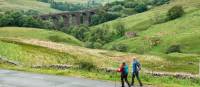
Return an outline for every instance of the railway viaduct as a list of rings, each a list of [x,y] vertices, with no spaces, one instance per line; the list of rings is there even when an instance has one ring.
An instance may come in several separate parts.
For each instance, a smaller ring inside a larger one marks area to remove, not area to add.
[[[44,20],[53,20],[53,22],[56,28],[58,28],[59,22],[60,24],[59,20],[63,20],[64,26],[64,27],[68,27],[74,25],[78,25],[82,24],[89,25],[91,22],[91,16],[95,14],[96,14],[97,10],[95,9],[91,9],[93,10],[85,10],[79,11],[67,12],[57,13],[49,14],[39,15],[34,18],[38,18]]]

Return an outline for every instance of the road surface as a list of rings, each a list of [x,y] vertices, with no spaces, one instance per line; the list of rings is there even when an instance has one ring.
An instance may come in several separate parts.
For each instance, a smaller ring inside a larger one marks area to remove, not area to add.
[[[1,70],[0,68],[0,87],[115,87],[115,84],[111,82],[100,81],[84,79],[82,78],[67,77],[61,76],[57,76],[49,75],[37,74],[21,72],[9,70]],[[117,87],[120,87],[119,83]]]

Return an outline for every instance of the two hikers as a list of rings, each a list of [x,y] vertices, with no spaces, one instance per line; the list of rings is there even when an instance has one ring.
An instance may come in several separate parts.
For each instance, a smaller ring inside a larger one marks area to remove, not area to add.
[[[121,79],[122,87],[126,87],[124,85],[124,80],[126,82],[129,87],[134,86],[134,78],[136,77],[140,85],[140,86],[144,86],[143,85],[139,77],[139,71],[141,70],[141,66],[139,62],[139,60],[138,62],[136,58],[133,59],[132,68],[132,80],[131,85],[129,84],[128,79],[128,66],[124,61],[118,70],[117,71],[121,73]]]

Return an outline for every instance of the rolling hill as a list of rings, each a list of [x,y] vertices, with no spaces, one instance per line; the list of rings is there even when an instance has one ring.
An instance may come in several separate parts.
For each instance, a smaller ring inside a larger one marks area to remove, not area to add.
[[[31,28],[8,27],[2,27],[4,28],[0,28],[0,45],[1,43],[0,52],[0,56],[6,57],[7,59],[21,63],[27,66],[37,65],[54,64],[75,64],[76,66],[76,62],[83,59],[84,60],[91,60],[96,61],[97,66],[100,67],[106,66],[113,67],[117,67],[118,65],[121,61],[122,60],[126,61],[130,63],[132,61],[132,57],[138,57],[142,63],[145,68],[149,70],[163,71],[178,72],[186,72],[195,74],[198,73],[198,63],[199,55],[179,54],[170,54],[167,58],[162,56],[157,56],[146,54],[140,55],[132,53],[123,53],[112,51],[100,50],[94,49],[90,49],[82,47],[82,42],[69,35],[60,32],[54,31],[50,31],[41,29]],[[183,59],[180,61],[174,61],[178,59]],[[187,62],[192,62],[193,64],[191,65]],[[184,68],[184,70],[182,66],[186,66]],[[40,60],[40,62],[36,61]],[[176,64],[173,63],[176,62]],[[189,58],[191,59],[186,59]]]
[[[33,10],[37,11],[42,14],[52,13],[61,12],[60,10],[51,8],[50,5],[51,4],[41,2],[37,0],[0,0],[0,12],[3,12],[13,10]],[[54,1],[61,2],[76,3],[87,3],[88,0],[56,0]],[[107,0],[99,0],[97,1],[95,0],[96,2],[105,4],[106,2],[107,4]],[[115,0],[110,0],[112,1],[108,1],[110,2],[117,1]]]
[[[111,49],[113,45],[123,43],[127,45],[128,47],[129,52],[145,53],[148,52],[165,53],[168,47],[172,45],[176,45],[177,44],[181,46],[181,49],[183,53],[190,53],[199,54],[200,50],[199,49],[200,47],[196,44],[200,43],[199,36],[200,30],[199,32],[200,24],[200,2],[197,1],[199,0],[173,0],[168,4],[158,7],[146,12],[134,15],[124,18],[119,19],[102,24],[95,26],[97,27],[101,27],[102,25],[106,25],[110,26],[110,29],[114,29],[112,27],[115,23],[120,22],[124,24],[127,30],[126,31],[132,32],[136,32],[138,33],[138,37],[132,38],[126,38],[124,37],[110,43],[104,46],[104,48],[109,49]],[[184,16],[175,20],[168,21],[163,23],[157,24],[154,23],[153,20],[156,17],[165,16],[165,15],[169,8],[176,5],[182,5],[184,8],[185,12],[186,12]],[[152,46],[152,40],[155,39],[155,38],[159,40],[159,44],[156,46]]]
[[[11,66],[0,63],[0,68],[19,70],[26,71],[53,74],[59,75],[80,76],[95,79],[113,80],[113,73],[106,73],[93,71],[89,71],[73,69],[61,70],[44,68],[40,69],[30,68],[36,66],[44,66],[58,64],[67,64],[75,66],[81,64],[87,64],[87,66],[91,64],[95,65],[97,69],[102,68],[117,68],[121,61],[125,61],[130,64],[133,57],[137,57],[143,65],[142,73],[146,71],[150,72],[153,70],[157,71],[176,72],[185,72],[193,74],[198,74],[198,62],[199,55],[186,55],[183,57],[178,54],[173,54],[169,54],[173,57],[167,59],[163,57],[146,54],[140,55],[132,53],[124,53],[112,51],[93,49],[84,48],[79,46],[81,42],[69,35],[60,32],[54,31],[49,31],[40,29],[32,28],[7,27],[2,27],[4,28],[0,28],[0,58],[4,58],[20,65],[18,66]],[[168,87],[172,85],[177,85],[175,86],[181,87],[190,85],[198,87],[198,83],[194,83],[190,80],[185,79],[183,80],[173,79],[169,77],[163,78],[155,78],[147,75],[143,73],[142,77],[145,84],[151,83],[157,87]],[[63,38],[60,42],[55,41],[49,38],[52,34]],[[193,64],[184,64],[191,60]],[[183,82],[187,82],[189,84],[183,84]],[[175,55],[178,57],[173,58]],[[174,60],[181,60],[182,61],[176,61]],[[168,82],[161,82],[166,81]],[[190,59],[187,58],[190,57]],[[173,63],[176,62],[176,64]]]
[[[114,45],[115,46],[119,44],[123,44],[127,47],[128,51],[129,52],[143,54],[147,54],[156,55],[166,60],[171,61],[171,63],[167,64],[163,64],[162,68],[165,67],[165,68],[172,65],[174,68],[163,69],[161,70],[174,71],[184,69],[180,67],[175,67],[180,65],[185,67],[186,65],[185,70],[189,62],[193,62],[196,67],[197,71],[198,69],[198,65],[200,53],[200,46],[197,44],[200,44],[200,4],[199,0],[171,0],[171,3],[156,7],[149,11],[134,15],[108,22],[95,26],[93,27],[101,27],[107,25],[109,29],[113,30],[116,23],[123,23],[126,28],[127,33],[128,32],[135,32],[139,35],[138,36],[131,38],[123,37],[107,44],[102,48],[107,49],[112,49]],[[166,16],[167,11],[172,7],[176,5],[182,5],[185,11],[185,15],[183,17],[173,20],[162,23],[156,24],[158,23],[154,23],[154,18],[156,18]],[[180,46],[181,53],[176,53],[166,54],[167,50],[173,45],[177,45]],[[192,67],[190,67],[192,71],[196,68]],[[157,44],[152,44],[156,41]],[[156,69],[160,69],[158,68],[153,68]]]
[[[28,28],[12,27],[4,27],[0,28],[0,37],[3,38],[15,38],[30,39],[36,39],[48,41],[57,42],[64,43],[68,44],[81,46],[83,43],[72,36],[66,34],[61,32],[55,31],[51,31],[43,29],[32,28]]]
[[[107,53],[107,51],[99,50],[94,50],[81,47],[83,43],[80,41],[71,36],[61,32],[55,31],[51,31],[42,29],[30,28],[10,27],[2,27],[4,28],[0,28],[0,43],[1,45],[0,52],[1,50],[0,57],[4,57],[10,60],[18,62],[26,66],[52,64],[73,64],[79,62],[78,60],[85,60],[98,59],[94,61],[100,61],[98,62],[101,63],[107,63],[105,62],[100,62],[101,61],[107,61],[104,59],[108,57],[107,55],[107,57],[103,55],[104,52]],[[97,63],[99,65],[106,65],[104,64],[99,64]],[[112,62],[108,64],[112,64]]]
[[[41,13],[50,13],[61,12],[58,10],[50,8],[50,5],[49,4],[40,2],[36,0],[0,0],[0,12],[3,12],[13,10],[35,10]]]

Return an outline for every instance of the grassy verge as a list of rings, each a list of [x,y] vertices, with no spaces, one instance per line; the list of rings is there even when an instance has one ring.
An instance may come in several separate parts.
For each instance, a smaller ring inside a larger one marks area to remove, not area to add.
[[[118,83],[120,83],[119,72],[118,74],[112,73],[99,72],[95,71],[91,71],[75,69],[60,70],[50,69],[36,69],[25,67],[18,67],[14,66],[2,65],[0,63],[0,67],[3,69],[17,70],[20,71],[31,72],[43,74],[57,75],[66,76],[71,76],[76,77],[87,78],[97,80],[113,81],[114,83],[115,79],[116,79]],[[199,87],[200,85],[200,79],[178,79],[171,77],[155,77],[148,75],[142,73],[141,76],[142,80],[145,85],[149,85],[155,87]],[[131,79],[129,76],[129,80]],[[136,84],[138,84],[137,81]]]

